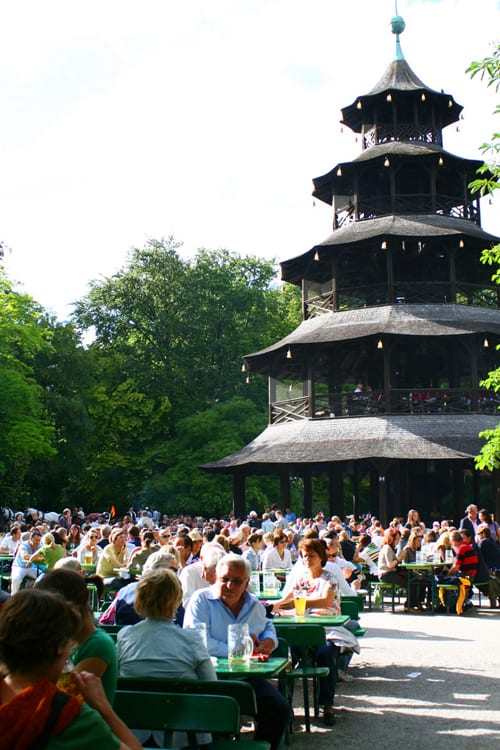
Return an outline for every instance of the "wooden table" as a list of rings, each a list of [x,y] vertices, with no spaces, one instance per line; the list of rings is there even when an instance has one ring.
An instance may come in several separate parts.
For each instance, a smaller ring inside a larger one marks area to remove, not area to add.
[[[217,658],[214,668],[219,679],[243,679],[253,677],[261,677],[269,679],[276,676],[286,668],[289,662],[287,657],[271,657],[266,661],[260,661],[255,657],[251,657],[249,664],[230,665],[227,658]]]
[[[428,561],[416,563],[400,563],[398,566],[408,571],[408,587],[407,592],[408,608],[412,608],[411,595],[411,585],[420,581],[430,586],[431,594],[431,608],[430,612],[434,615],[436,606],[437,594],[436,579],[434,573],[434,569],[442,569],[450,563]],[[422,577],[426,573],[429,575]]]

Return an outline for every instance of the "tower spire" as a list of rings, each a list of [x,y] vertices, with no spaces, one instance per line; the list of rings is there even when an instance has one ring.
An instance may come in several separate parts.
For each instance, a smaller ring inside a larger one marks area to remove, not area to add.
[[[395,59],[396,61],[405,59],[402,50],[400,42],[400,35],[404,30],[406,25],[404,19],[397,12],[397,0],[396,0],[395,5],[396,14],[391,20],[391,27],[392,33],[396,35],[396,44]]]

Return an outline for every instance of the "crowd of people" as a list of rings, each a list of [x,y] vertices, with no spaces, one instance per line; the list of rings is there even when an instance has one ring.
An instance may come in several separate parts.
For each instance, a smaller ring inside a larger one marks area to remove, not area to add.
[[[394,518],[385,527],[376,517],[327,518],[321,513],[310,519],[299,517],[289,508],[266,507],[261,515],[252,510],[245,519],[213,519],[163,516],[153,508],[132,510],[112,523],[105,515],[88,517],[67,508],[51,523],[19,517],[0,541],[0,554],[13,555],[11,592],[3,592],[4,603],[0,612],[0,728],[15,707],[23,717],[43,695],[40,731],[50,731],[49,747],[80,747],[74,738],[83,726],[114,738],[105,746],[136,749],[147,738],[130,732],[112,712],[117,676],[173,676],[195,679],[217,679],[211,658],[228,656],[227,632],[229,623],[248,624],[256,654],[271,655],[278,643],[273,619],[292,607],[298,590],[304,592],[308,607],[319,613],[340,613],[342,596],[351,596],[365,589],[370,580],[391,581],[408,590],[408,580],[401,563],[417,561],[420,555],[446,563],[441,581],[467,581],[486,586],[492,607],[500,603],[500,528],[487,511],[471,504],[458,525],[436,520],[427,528],[416,510],[410,510],[406,519]],[[338,681],[352,679],[348,666],[359,645],[353,633],[360,624],[353,619],[345,628],[327,628],[327,644],[316,649],[317,664],[329,666],[329,675],[320,681],[320,702],[325,725],[335,724],[333,708]],[[257,701],[256,738],[267,740],[275,750],[291,717],[287,699],[269,681],[252,679]],[[280,600],[263,603],[252,590],[252,573],[268,571],[282,588]],[[74,664],[79,697],[58,705],[58,679],[69,656]],[[116,644],[97,622],[89,602],[89,581],[98,589],[100,601],[109,601],[98,620],[102,624],[130,625],[120,630]],[[417,610],[428,607],[428,585],[415,580],[408,598]],[[20,719],[9,730],[20,748],[33,746],[33,734]],[[47,639],[47,650],[36,646]],[[206,643],[199,637],[202,630],[206,633]]]

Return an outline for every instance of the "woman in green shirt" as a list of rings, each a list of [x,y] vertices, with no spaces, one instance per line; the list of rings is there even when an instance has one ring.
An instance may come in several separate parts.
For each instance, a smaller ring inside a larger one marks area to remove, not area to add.
[[[47,573],[37,584],[36,588],[54,591],[62,595],[66,601],[72,605],[79,615],[79,626],[75,636],[77,645],[70,656],[77,670],[90,672],[101,678],[105,693],[111,704],[114,699],[118,670],[115,643],[107,633],[96,627],[89,601],[89,595],[84,578],[76,572],[68,569],[57,569]]]

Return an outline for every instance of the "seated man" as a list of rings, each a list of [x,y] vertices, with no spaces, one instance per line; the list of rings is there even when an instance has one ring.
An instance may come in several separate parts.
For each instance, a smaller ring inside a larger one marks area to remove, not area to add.
[[[254,653],[271,654],[278,642],[274,626],[266,616],[266,610],[256,597],[248,591],[251,572],[251,567],[247,560],[236,554],[228,554],[219,561],[216,568],[216,582],[208,588],[204,588],[194,592],[187,605],[184,620],[184,627],[195,628],[200,623],[206,623],[208,652],[213,656],[228,657],[227,632],[229,623],[248,624],[255,646]],[[252,678],[248,680],[254,688],[257,702],[257,721],[255,739],[271,742],[271,750],[277,749],[290,718],[288,702],[270,683],[263,679]]]
[[[477,531],[478,545],[489,572],[489,580],[488,595],[491,607],[494,608],[500,603],[500,547],[491,537],[491,531],[487,523],[479,524]]]
[[[185,608],[191,596],[196,590],[208,587],[216,581],[216,567],[219,561],[226,553],[223,547],[216,543],[207,543],[201,548],[200,557],[200,561],[194,563],[183,568],[179,576],[183,591],[183,597],[182,606]]]
[[[479,564],[477,552],[472,545],[464,540],[461,531],[455,531],[451,533],[450,538],[455,557],[453,565],[449,570],[447,575],[439,579],[440,583],[459,585],[459,594],[456,608],[458,613],[461,614],[467,594],[470,593],[474,579],[477,574]],[[439,589],[439,593],[441,604],[445,604],[443,597],[444,593],[443,589]]]

